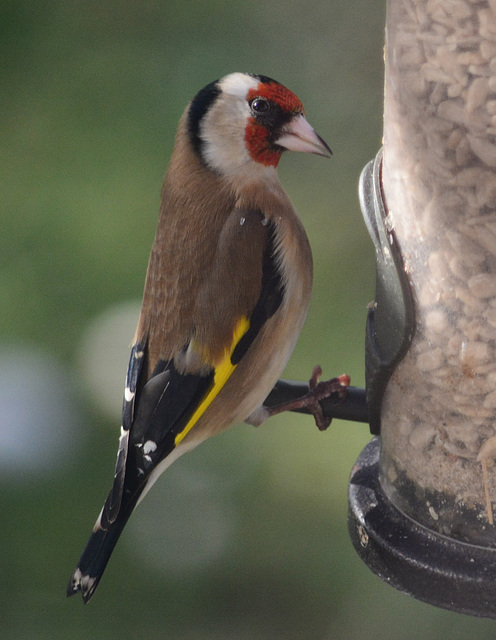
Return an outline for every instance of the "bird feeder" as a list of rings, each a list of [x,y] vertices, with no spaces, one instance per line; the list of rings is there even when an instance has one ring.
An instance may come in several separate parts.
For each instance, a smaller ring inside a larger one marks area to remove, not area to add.
[[[496,618],[496,191],[496,0],[387,0],[384,137],[383,151],[364,169],[359,189],[363,213],[376,250],[377,264],[376,297],[367,321],[367,399],[371,431],[377,435],[358,458],[350,482],[350,533],[356,550],[373,571],[401,590],[438,606],[475,615]]]

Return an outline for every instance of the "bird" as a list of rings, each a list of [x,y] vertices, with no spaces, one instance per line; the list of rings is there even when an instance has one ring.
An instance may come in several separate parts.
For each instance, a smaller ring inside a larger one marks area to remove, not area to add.
[[[170,162],[163,183],[159,218],[147,270],[140,316],[132,345],[123,399],[122,422],[113,484],[67,588],[68,597],[80,593],[85,604],[93,596],[119,537],[132,512],[158,478],[178,458],[208,438],[242,421],[255,425],[284,410],[306,406],[314,415],[320,429],[331,421],[323,416],[319,401],[334,392],[342,394],[349,381],[346,376],[320,383],[321,368],[315,367],[306,396],[271,409],[263,404],[287,363],[305,321],[311,295],[313,272],[312,255],[306,232],[278,178],[277,165],[286,149],[331,157],[331,149],[308,123],[302,103],[293,92],[268,76],[236,72],[212,82],[195,95],[180,118]]]

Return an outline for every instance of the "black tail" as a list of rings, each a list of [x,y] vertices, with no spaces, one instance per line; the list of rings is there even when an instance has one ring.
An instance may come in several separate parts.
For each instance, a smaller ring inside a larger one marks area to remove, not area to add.
[[[124,505],[113,523],[101,525],[106,518],[101,516],[98,519],[77,566],[70,579],[67,589],[67,596],[69,597],[81,592],[84,603],[88,602],[94,594],[117,542],[138,500],[139,494]],[[111,498],[111,493],[102,512],[106,510],[107,504]]]

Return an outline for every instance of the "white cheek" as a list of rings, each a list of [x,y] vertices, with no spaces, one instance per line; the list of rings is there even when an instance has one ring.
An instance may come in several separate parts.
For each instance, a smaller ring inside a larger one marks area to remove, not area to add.
[[[244,134],[246,124],[250,115],[248,105],[240,101],[230,104],[225,101],[222,109],[216,108],[204,118],[201,135],[204,141],[203,154],[208,165],[218,172],[224,175],[238,171],[251,160],[245,145]]]

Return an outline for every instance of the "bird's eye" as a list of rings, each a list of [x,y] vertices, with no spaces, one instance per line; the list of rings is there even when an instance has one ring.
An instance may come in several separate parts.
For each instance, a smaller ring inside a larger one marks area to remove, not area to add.
[[[270,107],[269,101],[264,98],[256,97],[258,98],[253,99],[250,105],[252,111],[258,114],[267,112]]]

